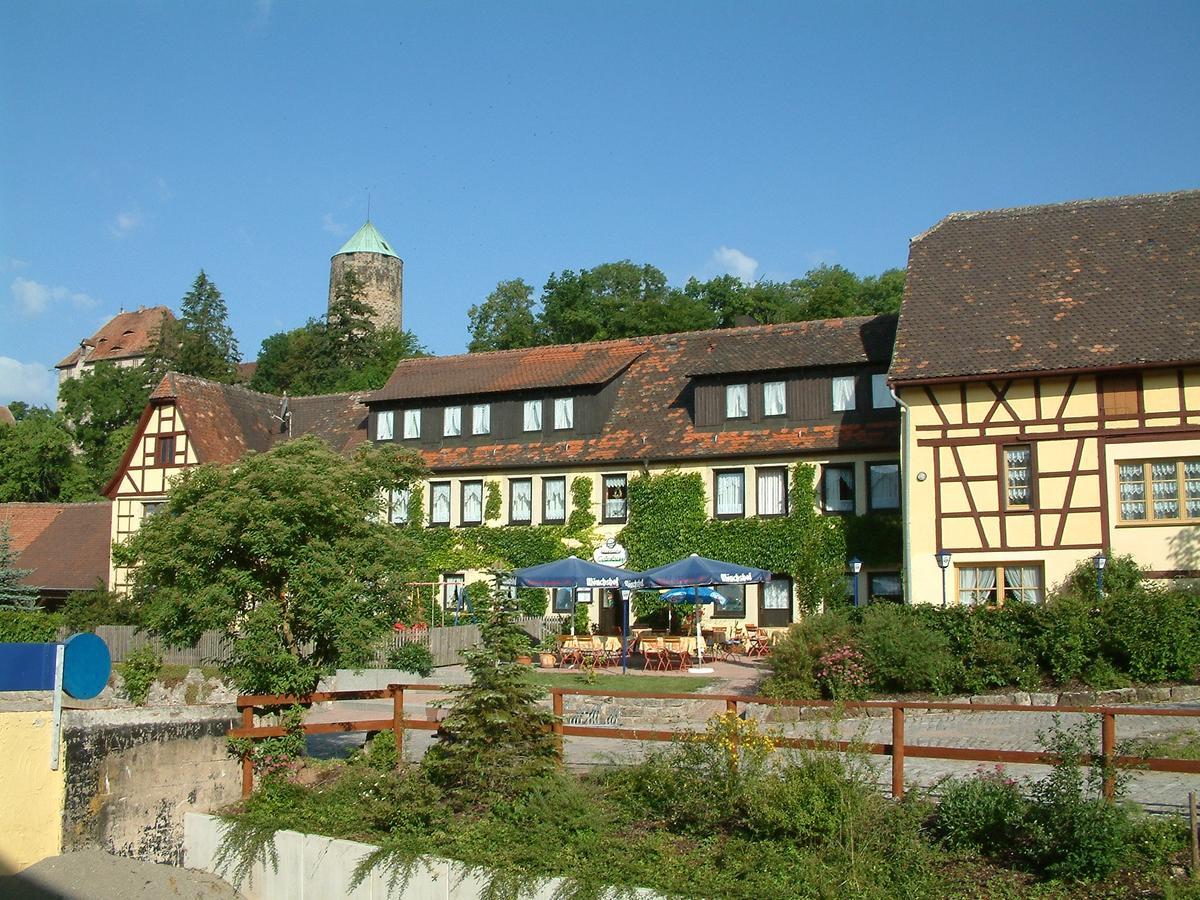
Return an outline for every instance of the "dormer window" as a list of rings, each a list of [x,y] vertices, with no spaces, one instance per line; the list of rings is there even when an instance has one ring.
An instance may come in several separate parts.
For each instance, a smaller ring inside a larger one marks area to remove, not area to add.
[[[523,423],[523,430],[527,432],[538,431],[542,431],[542,402],[539,398],[538,400],[527,400],[524,402]]]
[[[573,425],[573,399],[572,397],[554,399],[554,429],[559,430],[571,429]]]
[[[394,412],[390,410],[376,413],[376,433],[375,437],[376,441],[390,441],[394,439]]]
[[[748,384],[727,384],[725,393],[726,397],[726,418],[744,418],[748,416]]]
[[[472,406],[472,435],[485,435],[490,433],[490,404],[477,404]]]
[[[783,380],[763,383],[763,390],[764,416],[786,416],[786,384]]]
[[[403,412],[403,439],[419,439],[421,435],[421,411],[418,409],[410,409]]]
[[[856,407],[855,376],[851,375],[832,377],[832,407],[834,412],[854,411]]]
[[[453,406],[444,408],[443,436],[449,437],[456,436],[460,436],[462,432],[462,406]]]

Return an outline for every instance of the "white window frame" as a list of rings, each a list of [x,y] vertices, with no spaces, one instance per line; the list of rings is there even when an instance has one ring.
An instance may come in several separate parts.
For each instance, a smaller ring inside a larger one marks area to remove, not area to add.
[[[406,409],[403,413],[403,439],[408,440],[421,438],[421,410],[419,409]]]
[[[725,413],[727,419],[735,419],[748,418],[749,414],[748,397],[749,399],[748,384],[743,383],[725,385]]]
[[[490,404],[474,404],[472,407],[472,435],[485,435],[490,434]]]
[[[856,410],[857,406],[856,377],[852,375],[841,375],[831,377],[831,396],[832,408],[834,412],[847,412]],[[847,385],[849,389],[849,405],[845,405],[847,392]]]
[[[376,412],[376,416],[375,441],[390,441],[394,440],[394,411],[390,410]]]
[[[526,432],[537,432],[542,430],[543,412],[543,402],[540,398],[536,400],[525,400],[523,406],[523,430]]]
[[[461,436],[462,430],[462,406],[449,406],[444,408],[443,421],[443,437],[454,437]]]

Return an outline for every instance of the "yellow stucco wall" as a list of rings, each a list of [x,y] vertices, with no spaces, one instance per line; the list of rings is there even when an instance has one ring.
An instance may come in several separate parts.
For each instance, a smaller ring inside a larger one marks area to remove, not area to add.
[[[58,770],[50,769],[50,758],[53,723],[51,711],[0,712],[0,874],[12,874],[61,851],[62,815],[65,794],[65,773],[61,757]]]
[[[1180,406],[1180,373],[1176,370],[1143,372],[1142,403],[1146,419],[1110,419],[1101,426],[1097,378],[1091,375],[1015,380],[998,406],[996,392],[1005,382],[910,386],[899,389],[906,408],[902,422],[908,455],[902,474],[905,497],[910,601],[941,603],[943,574],[936,562],[940,494],[941,545],[952,551],[953,566],[946,574],[948,600],[955,602],[958,566],[1023,562],[1043,565],[1046,588],[1059,584],[1076,565],[1103,548],[1113,554],[1132,554],[1147,571],[1200,570],[1200,526],[1193,524],[1121,525],[1118,516],[1117,465],[1122,461],[1200,458],[1200,439],[1186,436],[1178,440],[1140,440],[1158,429],[1180,429],[1200,424],[1200,399],[1200,369],[1183,371],[1184,410]],[[1029,511],[1006,509],[1000,451],[1006,444],[1027,444],[1032,446],[1036,499]],[[944,437],[955,446],[929,444]]]

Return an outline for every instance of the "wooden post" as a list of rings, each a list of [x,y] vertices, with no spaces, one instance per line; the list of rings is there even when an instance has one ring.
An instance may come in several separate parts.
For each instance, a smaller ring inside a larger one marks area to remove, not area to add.
[[[552,729],[556,737],[560,765],[565,764],[565,755],[563,729],[563,718],[564,704],[561,689],[551,689],[552,708],[554,719]]]
[[[391,685],[393,704],[393,730],[399,761],[404,762],[404,740],[405,736],[404,721],[404,689],[402,685]]]
[[[905,723],[903,706],[898,705],[893,707],[892,722],[892,791],[893,799],[902,799],[904,795],[904,764],[905,758],[904,729]]]
[[[1200,880],[1200,823],[1198,823],[1197,796],[1195,792],[1189,792],[1189,799],[1190,838],[1191,860],[1191,877],[1196,880]]]
[[[1102,714],[1101,749],[1105,771],[1104,784],[1103,788],[1105,799],[1111,802],[1115,797],[1115,771],[1114,767],[1115,753],[1115,714],[1107,712]]]
[[[242,794],[243,800],[251,795],[253,787],[253,760],[251,751],[244,755],[242,761]],[[243,710],[243,727],[249,729],[254,727],[254,709],[246,706]],[[253,739],[251,739],[251,747],[253,747]]]

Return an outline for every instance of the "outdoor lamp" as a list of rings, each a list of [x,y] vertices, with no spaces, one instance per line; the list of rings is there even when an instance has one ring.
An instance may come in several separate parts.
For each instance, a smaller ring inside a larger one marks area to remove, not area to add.
[[[946,571],[950,564],[951,558],[951,554],[948,550],[941,549],[935,553],[935,558],[939,567],[942,572],[942,608],[947,607],[946,582]]]
[[[859,587],[858,576],[863,564],[861,560],[857,558],[853,558],[848,561],[848,566],[853,576],[853,601],[856,608],[859,604]]]
[[[1103,574],[1108,560],[1102,549],[1093,557],[1093,561],[1097,577],[1097,589],[1099,597],[1103,598]]]

